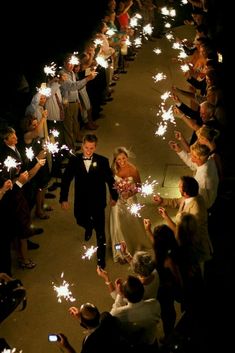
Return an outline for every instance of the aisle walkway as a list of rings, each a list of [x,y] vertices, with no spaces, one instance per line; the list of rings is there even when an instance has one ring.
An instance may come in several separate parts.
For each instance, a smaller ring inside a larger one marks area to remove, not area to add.
[[[71,289],[74,296],[77,300],[74,304],[78,306],[85,302],[95,303],[101,311],[110,309],[112,301],[103,282],[96,274],[96,261],[95,257],[90,260],[82,260],[83,230],[76,225],[73,215],[73,208],[66,212],[61,210],[58,200],[59,191],[57,191],[57,199],[49,203],[56,209],[50,215],[50,221],[37,221],[36,225],[44,227],[45,232],[34,239],[40,243],[40,249],[32,252],[31,257],[37,264],[36,269],[23,271],[16,268],[14,263],[14,276],[22,280],[28,292],[28,306],[24,312],[15,312],[1,324],[1,332],[0,336],[5,338],[10,345],[23,350],[23,353],[51,353],[60,351],[56,344],[48,343],[47,338],[48,333],[63,332],[67,335],[79,353],[82,340],[82,329],[74,319],[68,314],[69,302],[58,303],[53,287],[52,282],[58,285],[62,283],[60,276],[63,271],[65,280],[74,285]],[[118,146],[124,145],[137,156],[133,161],[138,166],[143,181],[150,175],[152,180],[158,180],[158,186],[155,191],[168,196],[178,196],[178,176],[184,174],[186,170],[174,152],[170,151],[167,142],[173,138],[174,125],[170,124],[164,139],[154,135],[157,125],[156,112],[161,101],[160,94],[171,89],[172,84],[176,84],[181,87],[185,87],[185,79],[177,64],[172,64],[171,57],[177,54],[166,39],[162,39],[155,42],[146,42],[140,50],[135,61],[130,63],[127,75],[122,75],[115,88],[114,100],[104,107],[104,118],[98,121],[99,127],[97,134],[99,141],[97,153],[106,155],[111,160],[113,150]],[[118,276],[126,276],[129,267],[113,263],[110,252],[107,253],[107,269],[114,280]],[[141,216],[151,218],[153,224],[161,222],[150,198],[145,201],[146,205]],[[154,83],[152,76],[161,71],[167,75],[167,79],[158,83]],[[180,37],[184,37],[184,27],[180,27],[175,30]],[[158,56],[152,51],[156,47],[160,47],[164,53]],[[191,133],[177,121],[177,128],[183,129],[188,137]],[[88,245],[95,244],[95,236]],[[72,201],[73,196],[71,191],[70,196]]]

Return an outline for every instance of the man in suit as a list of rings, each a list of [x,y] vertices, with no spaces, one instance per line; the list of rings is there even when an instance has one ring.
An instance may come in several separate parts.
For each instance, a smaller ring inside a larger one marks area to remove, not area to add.
[[[112,172],[107,158],[98,154],[94,153],[97,145],[97,137],[92,134],[88,134],[83,137],[82,152],[71,157],[63,175],[62,179],[60,199],[61,206],[64,210],[69,208],[68,197],[70,184],[73,178],[75,178],[74,207],[74,215],[79,225],[85,228],[85,241],[88,241],[92,235],[93,228],[96,232],[97,246],[97,253],[98,265],[105,269],[105,251],[106,247],[105,230],[105,218],[106,196],[106,184],[108,185],[111,196],[111,206],[115,205],[118,197],[117,191],[113,188],[114,180]]]
[[[210,260],[213,249],[209,236],[208,231],[208,219],[207,210],[205,202],[203,198],[199,193],[199,185],[197,181],[193,177],[187,176],[181,176],[179,183],[179,190],[181,194],[182,198],[163,198],[158,195],[154,196],[154,200],[157,204],[161,206],[159,210],[160,215],[166,220],[168,226],[176,233],[177,224],[181,222],[182,215],[189,213],[196,217],[197,223],[197,239],[195,239],[197,244],[197,248],[202,271],[203,273],[204,262]],[[178,208],[178,211],[175,217],[175,223],[168,214],[164,207],[167,206],[174,208]]]

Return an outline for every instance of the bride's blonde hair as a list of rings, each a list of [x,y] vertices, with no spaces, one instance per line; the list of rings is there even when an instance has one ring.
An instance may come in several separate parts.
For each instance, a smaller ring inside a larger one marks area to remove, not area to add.
[[[116,161],[116,160],[118,156],[118,155],[122,153],[126,155],[127,158],[132,157],[130,158],[134,158],[134,154],[129,150],[125,147],[123,146],[119,146],[121,147],[117,147],[114,151],[113,155],[113,159],[112,163],[111,168],[115,175],[118,171],[118,167]]]

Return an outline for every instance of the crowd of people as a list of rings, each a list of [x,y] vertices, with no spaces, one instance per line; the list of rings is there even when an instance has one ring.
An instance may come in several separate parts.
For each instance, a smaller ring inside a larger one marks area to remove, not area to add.
[[[171,95],[174,105],[174,114],[192,129],[192,138],[188,142],[180,131],[175,131],[175,141],[169,141],[169,146],[193,172],[194,176],[182,175],[179,180],[180,198],[170,199],[155,195],[152,202],[165,222],[152,229],[151,220],[132,216],[127,210],[130,205],[138,202],[138,195],[141,185],[141,176],[136,166],[130,162],[132,155],[124,145],[115,149],[111,165],[106,157],[96,153],[98,138],[93,132],[99,128],[96,121],[101,114],[103,105],[112,101],[113,88],[127,71],[129,61],[133,61],[138,50],[135,45],[128,47],[127,42],[133,42],[141,32],[138,26],[132,28],[130,20],[138,11],[142,16],[142,26],[149,24],[156,29],[148,39],[160,38],[164,33],[164,16],[160,16],[161,8],[157,1],[108,0],[107,10],[98,27],[95,35],[89,41],[81,54],[65,54],[61,71],[48,74],[46,83],[41,84],[37,93],[33,95],[30,103],[25,106],[24,117],[10,125],[6,118],[1,120],[1,163],[0,208],[2,227],[8,230],[0,237],[0,272],[12,275],[11,253],[13,242],[16,247],[18,263],[22,269],[32,269],[37,265],[29,258],[29,250],[40,246],[28,239],[44,230],[32,225],[32,211],[39,220],[49,220],[48,212],[53,210],[51,206],[46,204],[45,197],[55,197],[48,192],[60,187],[60,203],[63,210],[68,210],[70,185],[74,179],[74,215],[78,225],[84,228],[84,239],[87,243],[95,231],[97,250],[97,275],[104,279],[114,302],[109,312],[101,313],[95,305],[88,303],[70,309],[71,315],[80,320],[80,324],[87,332],[80,352],[109,351],[112,343],[112,351],[137,352],[158,352],[160,342],[164,348],[169,347],[176,324],[175,301],[180,304],[188,334],[192,340],[192,347],[195,343],[194,333],[201,324],[207,302],[206,285],[207,272],[213,257],[213,217],[219,196],[225,191],[229,169],[227,149],[225,143],[230,126],[226,106],[223,64],[220,60],[221,55],[214,29],[210,22],[210,2],[190,0],[192,17],[186,18],[186,24],[195,27],[195,37],[193,42],[177,39],[187,55],[185,62],[190,68],[186,76],[189,87],[187,91],[173,85]],[[116,279],[114,283],[106,269],[106,257],[105,210],[108,198],[105,186],[108,186],[110,197],[110,233],[113,261],[122,264],[130,264],[133,273],[124,280]],[[75,353],[66,336],[60,333],[58,345],[71,353]],[[157,326],[162,320],[164,336],[159,343]],[[169,217],[169,207],[178,209],[175,218]],[[184,96],[191,99],[189,107],[184,102]],[[168,1],[166,5],[173,8],[174,2]],[[57,181],[49,188],[49,184],[52,179]],[[90,131],[82,135],[84,129]]]

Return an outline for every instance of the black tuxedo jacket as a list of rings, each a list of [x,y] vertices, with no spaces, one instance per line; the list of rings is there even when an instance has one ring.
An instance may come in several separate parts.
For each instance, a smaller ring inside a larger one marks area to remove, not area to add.
[[[68,201],[69,188],[72,180],[75,179],[74,202],[74,214],[77,219],[79,214],[93,210],[106,208],[106,184],[108,185],[109,191],[113,200],[118,200],[118,195],[116,191],[113,187],[114,183],[113,175],[107,158],[97,154],[93,154],[92,161],[88,172],[87,172],[81,153],[71,157],[63,175],[62,179],[60,199],[60,203],[64,201]]]

